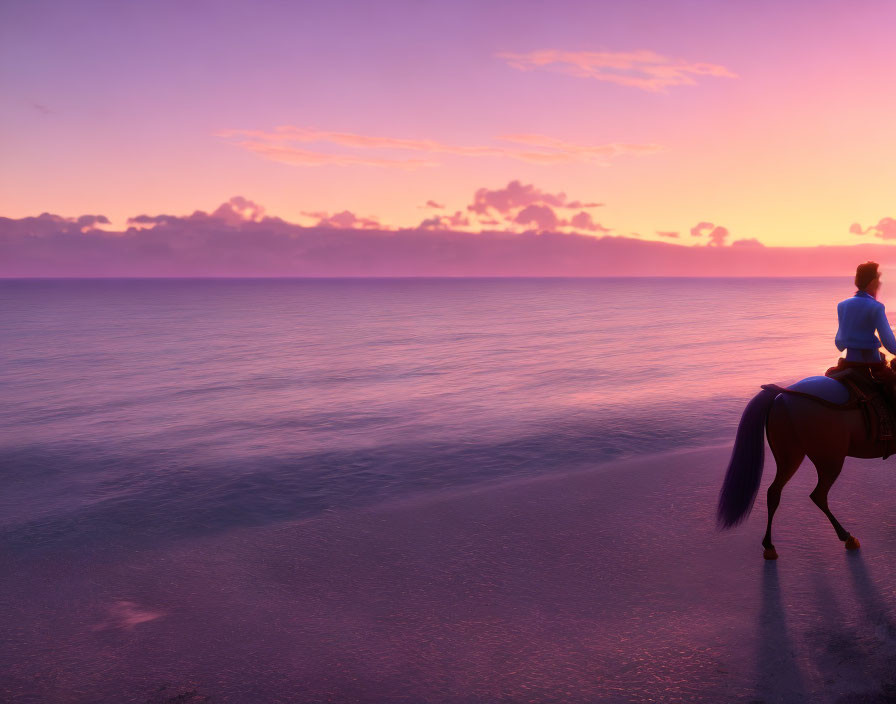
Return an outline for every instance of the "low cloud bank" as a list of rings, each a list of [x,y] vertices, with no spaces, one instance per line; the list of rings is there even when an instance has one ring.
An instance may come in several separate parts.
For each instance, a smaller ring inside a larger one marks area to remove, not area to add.
[[[516,232],[489,230],[474,233],[450,230],[451,223],[463,221],[462,213],[430,219],[414,229],[385,230],[345,213],[323,218],[316,226],[305,227],[264,215],[263,208],[245,198],[235,197],[211,213],[197,211],[188,216],[140,215],[130,219],[130,228],[119,232],[96,229],[109,221],[99,214],[70,218],[47,214],[19,219],[0,218],[0,277],[136,277],[399,276],[759,276],[852,275],[858,262],[874,258],[885,267],[896,264],[896,247],[878,243],[830,247],[765,247],[755,240],[739,240],[722,247],[727,229],[701,222],[694,235],[704,237],[717,246],[685,246],[672,242],[655,242],[623,237],[537,231]],[[551,220],[551,215],[537,208],[521,219],[540,226]],[[527,192],[524,197],[509,199],[524,211],[540,199]],[[488,211],[509,210],[511,203],[489,201]],[[581,204],[565,202],[560,207],[575,208]]]

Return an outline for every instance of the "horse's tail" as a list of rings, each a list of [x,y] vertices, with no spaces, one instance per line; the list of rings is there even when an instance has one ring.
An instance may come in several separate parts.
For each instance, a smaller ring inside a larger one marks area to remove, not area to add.
[[[717,512],[717,523],[720,528],[729,528],[738,524],[746,518],[752,509],[759,488],[763,470],[765,450],[764,445],[766,421],[773,401],[778,394],[777,390],[763,388],[747,405],[740,420],[731,457],[719,498]]]

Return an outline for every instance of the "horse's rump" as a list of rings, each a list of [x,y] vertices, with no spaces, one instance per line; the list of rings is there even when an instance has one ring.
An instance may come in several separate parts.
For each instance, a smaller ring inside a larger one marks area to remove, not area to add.
[[[865,423],[867,440],[884,444],[883,459],[893,453],[891,446],[896,428],[896,411],[892,386],[896,376],[888,367],[843,363],[842,359],[840,364],[827,370],[824,376],[814,376],[803,379],[787,387],[781,387],[775,384],[762,385],[763,389],[807,397],[823,405],[840,410],[850,410],[856,408],[861,410]]]

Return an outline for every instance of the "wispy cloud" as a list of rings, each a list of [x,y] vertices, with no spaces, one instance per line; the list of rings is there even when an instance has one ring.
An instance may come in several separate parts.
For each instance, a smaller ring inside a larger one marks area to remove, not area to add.
[[[400,159],[377,157],[366,157],[349,154],[319,152],[295,147],[287,144],[267,143],[262,141],[242,140],[237,145],[269,160],[293,165],[306,166],[321,166],[325,165],[352,166],[356,165],[408,169],[414,169],[425,166],[435,166],[435,162],[418,159]]]
[[[338,165],[357,165],[409,169],[437,165],[434,155],[507,158],[532,163],[596,162],[606,166],[612,158],[625,154],[644,154],[661,150],[658,144],[613,142],[595,145],[579,144],[537,134],[504,135],[497,137],[498,145],[455,145],[427,139],[413,139],[322,130],[285,125],[270,131],[235,129],[219,130],[215,135],[270,160],[305,166]],[[396,156],[395,152],[425,154],[427,158],[411,158]],[[313,149],[303,146],[309,144],[319,145]]]
[[[607,159],[628,153],[650,153],[662,150],[661,146],[653,143],[626,143],[614,142],[597,145],[582,145],[547,136],[535,134],[511,134],[499,136],[500,140],[529,146],[544,150],[544,156],[558,161],[583,161]]]
[[[871,234],[875,237],[883,239],[896,239],[896,219],[888,217],[884,217],[875,225],[863,229],[859,223],[853,223],[848,231],[853,234],[864,235]]]
[[[609,82],[653,92],[665,92],[668,87],[683,85],[696,85],[695,76],[737,78],[736,74],[721,65],[668,58],[647,49],[629,52],[611,52],[567,51],[547,49],[523,53],[502,52],[496,55],[514,68],[525,71],[544,69],[575,76]]]

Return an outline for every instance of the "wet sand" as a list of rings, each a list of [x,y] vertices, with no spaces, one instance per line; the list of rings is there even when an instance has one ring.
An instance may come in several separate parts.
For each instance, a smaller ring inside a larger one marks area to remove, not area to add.
[[[777,562],[764,562],[760,545],[765,521],[764,491],[775,471],[769,457],[756,509],[746,523],[729,533],[714,530],[714,508],[730,448],[726,446],[629,460],[582,471],[437,494],[295,522],[220,532],[153,549],[126,548],[3,558],[7,568],[0,577],[0,701],[27,702],[586,702],[699,701],[722,702],[885,702],[896,696],[896,460],[849,460],[831,494],[831,509],[863,545],[856,554],[845,551],[824,515],[809,501],[815,471],[807,461],[786,488],[776,521]]]

